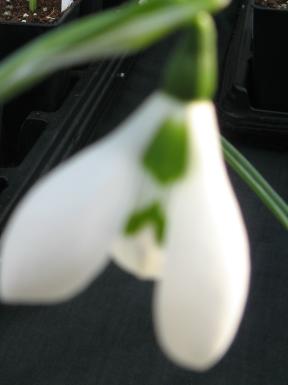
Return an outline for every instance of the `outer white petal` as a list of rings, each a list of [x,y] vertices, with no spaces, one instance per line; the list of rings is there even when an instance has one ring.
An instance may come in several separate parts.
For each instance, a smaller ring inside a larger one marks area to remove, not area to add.
[[[225,170],[220,149],[216,119],[213,107],[208,101],[196,104],[191,104],[187,111],[190,128],[190,147],[192,152],[191,169],[188,176],[181,184],[176,186],[171,196],[169,207],[169,225],[163,279],[157,284],[154,308],[157,336],[161,345],[168,356],[182,366],[198,370],[204,370],[210,367],[220,359],[229,347],[238,329],[247,295],[249,276],[249,255],[247,238],[240,211]]]
[[[111,243],[122,229],[128,214],[134,206],[139,184],[140,175],[137,162],[139,154],[154,131],[170,109],[171,101],[156,93],[114,133],[99,143],[88,148],[61,165],[37,183],[23,200],[15,211],[3,235],[1,247],[2,262],[0,282],[0,294],[2,299],[9,302],[51,302],[67,299],[81,290],[92,280],[95,274],[101,271],[107,262],[107,252]]]

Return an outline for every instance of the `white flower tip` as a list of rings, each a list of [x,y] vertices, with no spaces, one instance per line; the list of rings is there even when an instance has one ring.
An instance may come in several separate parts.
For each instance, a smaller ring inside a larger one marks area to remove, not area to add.
[[[181,341],[177,332],[173,337],[173,331],[169,336],[165,336],[162,331],[157,331],[158,342],[166,356],[173,362],[183,368],[199,372],[203,372],[209,370],[221,360],[228,350],[234,338],[234,332],[233,336],[229,335],[224,331],[214,338],[208,340],[205,336],[204,330],[201,339],[201,332],[200,334],[200,338],[195,337],[194,341],[189,344],[185,341]]]
[[[95,258],[97,262],[93,263],[93,253],[83,247],[78,249],[75,243],[77,239],[75,232],[69,233],[69,224],[65,221],[61,222],[61,215],[57,218],[58,222],[51,217],[45,215],[45,210],[41,210],[36,201],[35,191],[29,194],[14,214],[2,237],[1,254],[0,289],[0,300],[7,303],[51,303],[60,302],[70,299],[84,289],[92,279],[96,271],[101,271],[107,258]]]
[[[0,300],[5,303],[16,304],[49,304],[58,303],[69,300],[83,291],[91,281],[95,272],[95,266],[91,266],[91,270],[83,269],[79,263],[73,257],[70,265],[61,263],[61,253],[53,252],[46,243],[47,249],[36,246],[29,248],[25,242],[20,242],[23,248],[15,246],[15,240],[12,227],[12,231],[4,247],[2,254],[3,261],[0,274]],[[102,270],[100,264],[97,267],[98,272]],[[105,260],[101,266],[105,267]],[[66,252],[63,248],[63,256]],[[65,256],[69,257],[69,253]]]

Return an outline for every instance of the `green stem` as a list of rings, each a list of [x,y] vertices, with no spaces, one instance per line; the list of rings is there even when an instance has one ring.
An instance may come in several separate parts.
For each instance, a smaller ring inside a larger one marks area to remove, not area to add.
[[[227,162],[242,179],[255,193],[259,198],[274,215],[283,226],[288,230],[288,205],[271,186],[255,168],[232,144],[223,137],[222,138],[222,146],[225,159]]]
[[[216,30],[213,18],[206,12],[199,12],[191,22],[184,37],[173,53],[165,69],[163,87],[165,92],[178,99],[185,101],[197,100],[201,99],[205,100],[213,98],[217,84],[217,73]]]
[[[37,0],[29,0],[29,8],[31,12],[34,12],[36,10],[37,6]]]

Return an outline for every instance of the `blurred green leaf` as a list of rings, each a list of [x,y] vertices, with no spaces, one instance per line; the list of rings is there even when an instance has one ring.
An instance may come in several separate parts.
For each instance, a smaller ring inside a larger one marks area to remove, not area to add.
[[[286,230],[288,230],[288,205],[248,160],[228,141],[222,136],[222,147],[225,158],[227,162],[241,178],[254,192],[268,209],[272,212],[278,221],[283,225]]]
[[[100,14],[87,17],[60,28],[34,41],[2,62],[0,66],[0,102],[6,101],[37,82],[55,70],[96,59],[133,53],[148,46],[182,26],[187,26],[198,12],[203,10],[211,12],[216,11],[227,4],[227,0],[150,0],[139,4],[132,3]]]

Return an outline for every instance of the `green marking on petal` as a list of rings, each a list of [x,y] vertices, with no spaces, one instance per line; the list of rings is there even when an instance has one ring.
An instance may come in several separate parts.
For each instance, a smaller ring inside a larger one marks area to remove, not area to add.
[[[165,215],[163,210],[159,202],[156,202],[145,208],[142,210],[136,211],[131,214],[125,227],[125,235],[133,235],[142,230],[145,226],[149,226],[149,225],[153,226],[156,240],[160,243],[162,243],[164,238],[165,228],[166,224]]]
[[[188,131],[186,126],[184,120],[178,120],[174,118],[170,118],[165,121],[155,135],[145,153],[142,161],[145,169],[161,184],[165,185],[173,183],[182,177],[183,177],[186,171],[188,163]]]

